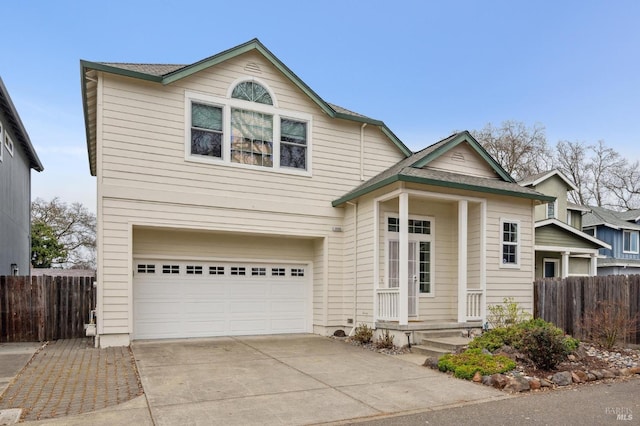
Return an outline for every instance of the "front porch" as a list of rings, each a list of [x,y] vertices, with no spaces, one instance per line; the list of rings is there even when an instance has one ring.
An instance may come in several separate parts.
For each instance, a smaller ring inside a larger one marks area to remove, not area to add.
[[[453,328],[467,329],[481,327],[486,314],[486,203],[484,199],[466,196],[424,191],[417,188],[403,186],[374,200],[374,259],[379,260],[374,270],[374,313],[375,327],[392,330],[427,330]]]

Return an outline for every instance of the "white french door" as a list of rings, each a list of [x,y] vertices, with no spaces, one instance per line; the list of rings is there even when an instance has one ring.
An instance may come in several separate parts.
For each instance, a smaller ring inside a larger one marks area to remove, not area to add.
[[[413,317],[418,317],[418,305],[420,290],[430,288],[431,280],[431,242],[426,240],[417,239],[409,241],[408,246],[408,316]],[[399,240],[389,240],[388,251],[388,283],[390,288],[395,288],[399,287]]]

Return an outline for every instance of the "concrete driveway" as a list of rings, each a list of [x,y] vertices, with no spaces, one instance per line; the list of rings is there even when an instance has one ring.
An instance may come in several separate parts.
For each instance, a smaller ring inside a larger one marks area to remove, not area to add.
[[[287,335],[283,336],[233,337],[163,341],[138,341],[132,345],[153,422],[158,425],[196,424],[287,424],[311,424],[418,411],[505,398],[503,393],[487,387],[456,379],[394,356],[380,354],[328,338],[312,335]]]

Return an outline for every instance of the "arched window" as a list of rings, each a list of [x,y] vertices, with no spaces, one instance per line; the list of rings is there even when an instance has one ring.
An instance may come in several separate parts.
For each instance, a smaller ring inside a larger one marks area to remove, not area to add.
[[[233,90],[231,97],[237,99],[245,100],[269,105],[273,105],[273,101],[268,91],[261,85],[252,81],[246,81],[238,84]]]

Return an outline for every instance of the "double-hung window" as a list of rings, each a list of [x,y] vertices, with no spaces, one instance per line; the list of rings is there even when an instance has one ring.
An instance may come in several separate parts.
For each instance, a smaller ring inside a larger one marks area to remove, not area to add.
[[[264,85],[255,81],[243,81],[234,85],[227,98],[216,97],[199,93],[185,92],[186,100],[187,118],[190,122],[186,151],[186,160],[205,162],[209,161],[254,168],[309,175],[310,171],[310,131],[311,118],[309,114],[279,108],[273,96]]]
[[[623,252],[631,254],[639,254],[639,231],[623,230]]]
[[[222,108],[218,106],[195,102],[191,103],[191,146],[190,151],[192,155],[208,156],[216,158],[222,158],[222,137],[223,133],[222,124]]]
[[[520,229],[520,225],[518,221],[503,220],[501,222],[501,265],[504,267],[519,267],[520,245],[519,247],[520,235],[519,237]]]
[[[556,218],[557,202],[558,201],[555,201],[547,203],[547,218],[549,219]]]

